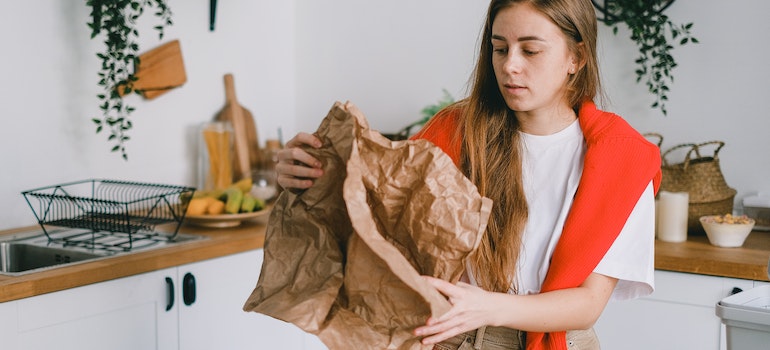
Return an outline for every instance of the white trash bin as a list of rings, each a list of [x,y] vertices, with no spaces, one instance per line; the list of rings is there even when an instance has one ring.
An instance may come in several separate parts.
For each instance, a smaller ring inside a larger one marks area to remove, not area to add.
[[[770,349],[770,285],[765,285],[734,294],[721,300],[716,306],[716,315],[720,317],[726,326],[726,342],[728,350],[745,350]]]

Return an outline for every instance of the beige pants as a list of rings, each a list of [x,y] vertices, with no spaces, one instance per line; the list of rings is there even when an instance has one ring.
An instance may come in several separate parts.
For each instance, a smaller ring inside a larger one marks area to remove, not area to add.
[[[434,346],[433,350],[523,350],[525,347],[526,332],[516,330],[502,327],[483,327],[476,330],[463,333],[446,340]],[[566,335],[567,346],[569,350],[600,350],[599,340],[592,328],[587,330],[578,330],[568,331]]]

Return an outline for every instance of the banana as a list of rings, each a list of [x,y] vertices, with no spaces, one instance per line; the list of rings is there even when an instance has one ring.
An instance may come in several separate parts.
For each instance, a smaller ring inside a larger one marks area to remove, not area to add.
[[[206,209],[208,205],[208,201],[204,198],[192,198],[189,203],[186,212],[187,215],[196,216],[202,215],[206,213]]]
[[[189,200],[187,211],[187,215],[210,215],[229,214],[248,213],[263,209],[265,205],[264,201],[255,197],[250,193],[253,183],[251,178],[245,178],[223,189],[203,190],[194,192],[193,196]]]
[[[213,197],[207,197],[210,198],[208,205],[206,209],[207,214],[212,215],[218,215],[224,213],[225,209],[225,203],[217,199],[211,198]]]
[[[236,187],[245,193],[250,191],[253,185],[253,181],[251,177],[247,177],[247,178],[242,179],[233,184],[231,187]]]

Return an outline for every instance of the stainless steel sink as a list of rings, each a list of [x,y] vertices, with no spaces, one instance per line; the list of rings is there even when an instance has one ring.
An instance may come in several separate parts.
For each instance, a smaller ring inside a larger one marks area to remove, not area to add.
[[[74,264],[92,261],[168,247],[196,241],[207,238],[205,236],[185,234],[147,233],[130,235],[119,233],[94,232],[80,229],[58,229],[45,233],[41,230],[8,237],[0,243],[0,275],[16,276]]]
[[[0,273],[9,274],[16,274],[27,271],[93,259],[99,258],[105,256],[97,254],[61,248],[40,246],[25,243],[11,242],[0,242]]]

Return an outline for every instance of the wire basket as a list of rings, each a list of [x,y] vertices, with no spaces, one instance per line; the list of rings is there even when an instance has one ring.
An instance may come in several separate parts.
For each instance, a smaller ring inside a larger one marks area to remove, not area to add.
[[[180,186],[97,179],[91,179],[39,188],[22,192],[22,193],[47,237],[52,239],[46,228],[48,225],[84,229],[94,232],[103,232],[127,234],[130,242],[133,235],[144,233],[152,234],[156,225],[170,223],[176,223],[171,240],[175,237],[183,221],[188,203],[182,198],[192,198],[195,188]],[[130,243],[126,249],[131,248]]]

